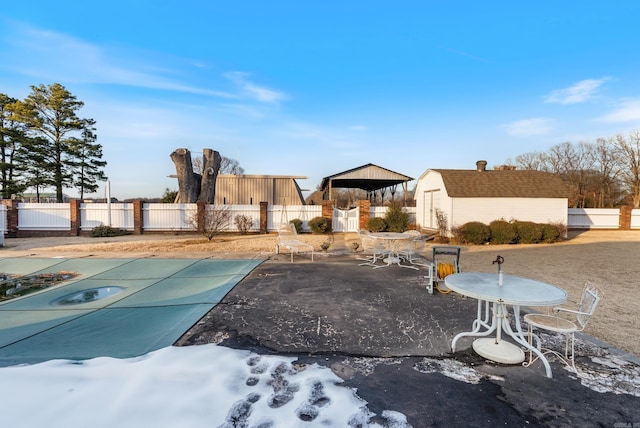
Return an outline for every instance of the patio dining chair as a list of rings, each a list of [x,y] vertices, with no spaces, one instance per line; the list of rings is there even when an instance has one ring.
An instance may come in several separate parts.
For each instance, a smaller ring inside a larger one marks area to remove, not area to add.
[[[402,233],[412,238],[405,240],[400,240],[397,242],[396,253],[407,262],[411,264],[415,264],[425,266],[430,266],[431,264],[420,259],[420,254],[424,248],[425,243],[425,239],[419,231],[413,230],[409,230]]]
[[[563,307],[555,307],[552,314],[538,314],[536,313],[524,315],[524,320],[528,325],[528,335],[529,345],[535,339],[537,349],[544,354],[553,354],[566,364],[574,373],[578,373],[575,364],[575,333],[583,331],[593,315],[603,295],[602,291],[587,281],[581,299],[576,310],[570,309]],[[565,335],[565,349],[563,354],[551,349],[543,349],[541,345],[541,341],[539,336],[533,333],[533,327],[540,329]],[[526,366],[530,365],[538,358],[532,359],[532,352],[529,350],[529,361]],[[569,355],[569,339],[571,342],[571,352]],[[567,317],[561,317],[562,313]]]
[[[389,252],[384,242],[377,240],[370,235],[369,231],[365,230],[359,230],[358,234],[362,248],[364,253],[364,257],[360,257],[357,259],[365,262],[358,265],[361,266],[374,266],[375,268],[377,260],[382,260],[387,256]]]

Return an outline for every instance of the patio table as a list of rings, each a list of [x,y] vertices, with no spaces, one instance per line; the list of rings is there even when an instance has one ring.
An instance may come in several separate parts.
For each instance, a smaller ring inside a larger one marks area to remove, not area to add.
[[[526,348],[538,355],[543,363],[548,377],[552,377],[551,369],[548,361],[540,350],[530,344],[522,329],[520,319],[520,307],[524,305],[529,306],[554,306],[564,303],[567,299],[567,293],[562,289],[550,284],[522,277],[507,275],[503,275],[503,284],[499,285],[498,274],[471,272],[452,274],[444,278],[447,287],[458,293],[478,300],[477,314],[470,331],[461,333],[455,336],[451,344],[452,352],[455,352],[457,341],[464,336],[483,337],[473,341],[473,348],[476,353],[490,360],[506,364],[515,364],[522,363],[525,358],[522,348]],[[509,335],[520,347],[502,339],[502,331]],[[511,327],[508,305],[512,306],[515,329]],[[484,337],[492,334],[495,331],[495,337],[488,338]]]
[[[401,264],[402,258],[398,255],[397,245],[399,241],[410,241],[416,237],[409,234],[395,232],[376,232],[369,235],[375,239],[385,241],[386,247],[388,253],[383,260],[386,264],[377,267],[387,267],[395,264],[401,267],[418,270],[418,267],[414,266]]]

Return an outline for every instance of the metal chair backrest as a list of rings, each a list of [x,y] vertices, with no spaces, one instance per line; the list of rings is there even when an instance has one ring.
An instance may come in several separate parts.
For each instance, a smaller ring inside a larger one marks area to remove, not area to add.
[[[375,250],[376,248],[375,242],[374,238],[370,236],[368,231],[365,230],[361,230],[358,232],[361,243],[365,252],[371,252]]]
[[[594,313],[598,304],[602,297],[602,292],[596,287],[589,282],[587,282],[580,302],[578,306],[577,320],[581,327],[581,329],[584,329]]]

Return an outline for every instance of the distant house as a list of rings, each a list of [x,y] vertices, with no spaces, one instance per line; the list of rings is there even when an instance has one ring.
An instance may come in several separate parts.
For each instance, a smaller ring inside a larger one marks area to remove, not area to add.
[[[416,221],[418,226],[427,229],[438,229],[436,211],[439,210],[446,216],[447,230],[471,221],[478,221],[487,224],[497,219],[528,221],[543,223],[556,222],[567,224],[568,218],[568,192],[561,178],[556,174],[527,170],[517,170],[513,167],[503,167],[493,170],[486,170],[486,161],[477,161],[475,170],[427,169],[418,180],[414,197],[416,201]]]
[[[255,205],[261,202],[266,202],[270,205],[304,205],[304,200],[301,190],[295,179],[306,179],[307,177],[301,176],[246,175],[221,174],[217,176],[215,199],[214,203],[217,205]]]

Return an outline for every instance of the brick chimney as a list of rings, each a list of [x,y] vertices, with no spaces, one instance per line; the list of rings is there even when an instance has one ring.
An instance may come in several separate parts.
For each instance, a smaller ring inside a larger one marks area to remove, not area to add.
[[[483,160],[478,160],[476,163],[476,167],[477,171],[481,172],[486,171],[487,161]]]

